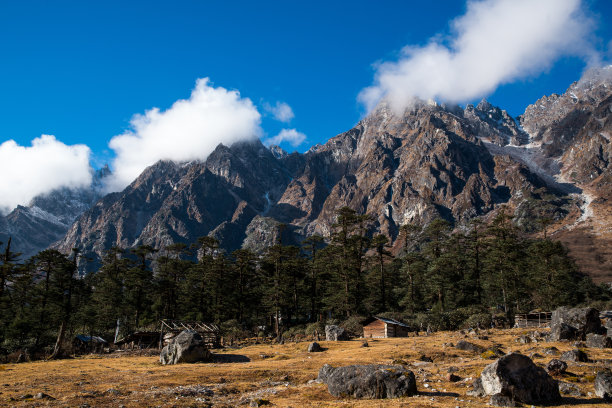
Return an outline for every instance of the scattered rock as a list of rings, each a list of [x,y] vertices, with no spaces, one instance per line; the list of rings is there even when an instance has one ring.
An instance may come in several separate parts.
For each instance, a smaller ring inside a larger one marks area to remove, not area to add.
[[[122,393],[118,390],[113,388],[110,388],[103,393],[106,395],[111,395],[116,396],[121,394]]]
[[[479,397],[483,397],[486,395],[482,382],[481,377],[479,377],[473,382],[472,387],[473,388],[465,393],[469,396]]]
[[[469,351],[478,353],[482,353],[485,351],[483,347],[477,345],[464,340],[459,340],[455,346],[455,348],[466,351]]]
[[[447,372],[450,373],[454,373],[459,371],[458,367],[455,366],[451,366],[447,368]]]
[[[452,382],[456,382],[461,380],[461,377],[452,373],[448,373],[446,377],[447,381]]]
[[[510,397],[509,396],[499,393],[491,396],[489,403],[489,405],[500,407],[516,407],[517,405],[514,400]]]
[[[348,340],[348,337],[344,329],[336,325],[326,325],[325,327],[326,341],[335,341]]]
[[[558,382],[559,386],[559,391],[563,394],[575,397],[579,397],[584,395],[583,394],[578,387],[574,384],[569,383],[561,381]]]
[[[549,355],[555,355],[559,354],[559,350],[556,347],[552,346],[544,349],[544,354]]]
[[[33,399],[43,399],[50,400],[54,400],[56,399],[51,396],[42,392],[39,392],[33,396]]]
[[[249,402],[249,407],[258,407],[268,405],[270,404],[270,401],[268,400],[257,398],[253,399]]]
[[[577,349],[572,349],[574,350],[567,351],[563,353],[560,357],[561,360],[575,362],[588,362],[589,360],[587,354],[581,350]]]
[[[595,390],[595,394],[606,401],[612,401],[612,373],[607,370],[598,372],[595,378],[594,386]]]
[[[184,330],[179,335],[175,336],[169,344],[162,349],[160,356],[160,362],[165,365],[169,364],[188,363],[194,363],[200,361],[210,361],[212,356],[210,352],[207,348],[202,338],[196,331]]]
[[[307,351],[310,352],[322,352],[323,350],[323,348],[317,342],[313,342],[309,344],[308,347]]]
[[[585,340],[587,333],[599,333],[602,329],[601,322],[599,318],[599,311],[593,308],[574,308],[562,307],[552,312],[550,341],[569,340]]]
[[[518,353],[512,353],[504,356],[486,367],[481,374],[480,378],[483,390],[486,395],[490,395],[501,394],[515,400],[530,404],[536,404],[553,402],[559,400],[560,396],[557,383],[554,379],[547,374],[545,370],[535,365],[530,358]]]
[[[592,348],[612,348],[612,339],[604,335],[592,333],[586,334],[586,346]]]
[[[565,372],[567,368],[567,364],[563,361],[557,359],[553,359],[547,364],[546,369],[550,375],[557,375],[561,374]]]
[[[361,345],[361,347],[369,347],[369,345],[367,341],[368,340],[364,340]]]
[[[433,359],[430,357],[425,355],[421,355],[419,358],[419,361],[428,362],[433,362]]]
[[[527,344],[532,342],[532,340],[529,336],[525,335],[520,335],[515,341],[521,344]]]
[[[354,365],[335,368],[327,364],[320,369],[318,379],[327,384],[329,392],[336,397],[373,398],[379,399],[384,398],[396,398],[415,395],[417,391],[415,376],[412,371],[408,370],[401,366],[385,365]]]

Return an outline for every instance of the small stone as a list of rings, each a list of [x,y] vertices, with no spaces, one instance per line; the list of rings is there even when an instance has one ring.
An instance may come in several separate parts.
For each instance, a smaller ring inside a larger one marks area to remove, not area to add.
[[[462,379],[459,376],[451,373],[448,373],[446,377],[447,381],[454,382],[460,381]]]
[[[33,399],[41,399],[54,400],[56,399],[51,396],[42,392],[39,392],[33,396]]]

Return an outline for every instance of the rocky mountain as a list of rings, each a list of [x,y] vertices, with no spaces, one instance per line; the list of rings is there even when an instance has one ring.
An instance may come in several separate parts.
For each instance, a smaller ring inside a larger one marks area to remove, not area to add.
[[[345,205],[374,216],[376,229],[396,240],[401,225],[408,223],[424,224],[438,217],[444,217],[460,227],[476,216],[491,216],[504,203],[515,212],[517,222],[535,234],[537,218],[547,217],[555,221],[553,231],[568,243],[580,235],[585,222],[600,223],[600,230],[610,232],[611,221],[595,215],[595,203],[601,202],[601,211],[609,211],[610,115],[611,85],[609,67],[592,73],[570,87],[565,94],[545,97],[530,106],[518,121],[499,108],[484,100],[476,106],[459,107],[417,102],[403,112],[396,112],[383,103],[353,128],[302,154],[288,154],[278,147],[266,148],[257,140],[219,147],[203,162],[178,163],[160,162],[148,168],[124,191],[106,196],[81,216],[55,246],[65,252],[77,246],[87,253],[98,256],[112,245],[126,247],[147,244],[162,248],[173,242],[193,242],[202,235],[215,236],[226,250],[232,250],[243,246],[260,249],[277,241],[280,223],[285,224],[283,242],[297,242],[311,234],[329,235],[337,209]],[[600,266],[590,265],[602,279],[612,278],[612,272],[604,273],[612,254],[603,253]]]
[[[36,196],[28,206],[19,206],[6,215],[0,215],[0,242],[6,243],[11,238],[12,249],[22,253],[22,258],[27,258],[46,248],[64,236],[74,221],[103,196],[102,189],[102,181],[111,171],[105,166],[94,174],[92,185],[86,188],[73,189],[63,188],[55,190],[47,194]]]

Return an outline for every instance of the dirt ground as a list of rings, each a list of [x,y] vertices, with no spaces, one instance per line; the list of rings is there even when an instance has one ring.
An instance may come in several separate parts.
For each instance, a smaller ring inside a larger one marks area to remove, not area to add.
[[[487,347],[499,347],[505,352],[516,351],[532,357],[536,363],[543,365],[560,354],[544,354],[547,347],[554,346],[562,352],[573,348],[571,344],[542,342],[523,344],[516,342],[517,337],[531,331],[524,329],[482,331],[479,335],[457,332],[443,332],[406,338],[368,340],[369,347],[362,347],[363,340],[340,342],[319,342],[326,350],[319,353],[307,353],[308,342],[288,343],[281,345],[253,345],[237,349],[215,350],[216,362],[162,366],[156,356],[136,356],[117,353],[53,361],[42,361],[0,365],[0,406],[30,407],[34,406],[107,407],[222,407],[255,405],[285,407],[487,407],[488,398],[467,397],[466,392],[485,366],[493,361],[473,352],[459,350],[451,345],[462,339]],[[386,363],[406,364],[416,375],[419,395],[412,397],[389,400],[338,399],[329,394],[326,385],[312,382],[325,362],[334,366],[354,364]],[[594,395],[593,383],[596,372],[604,368],[612,368],[612,349],[585,349],[593,363],[570,363],[566,374],[554,378],[577,385],[583,396],[565,397],[558,407],[599,407],[610,406]],[[447,378],[450,366],[456,367],[460,381],[450,382]],[[430,357],[434,362],[420,361],[423,356]],[[50,397],[35,398],[39,392]]]

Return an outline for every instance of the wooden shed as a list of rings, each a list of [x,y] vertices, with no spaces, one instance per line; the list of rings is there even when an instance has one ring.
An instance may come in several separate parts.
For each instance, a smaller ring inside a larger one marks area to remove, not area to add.
[[[373,317],[364,322],[363,326],[364,334],[363,333],[364,338],[378,338],[401,337],[407,337],[410,330],[409,326],[394,319],[378,317]]]
[[[515,315],[515,328],[532,328],[530,327],[542,328],[549,327],[552,319],[552,312],[532,311],[528,313],[518,314]]]

